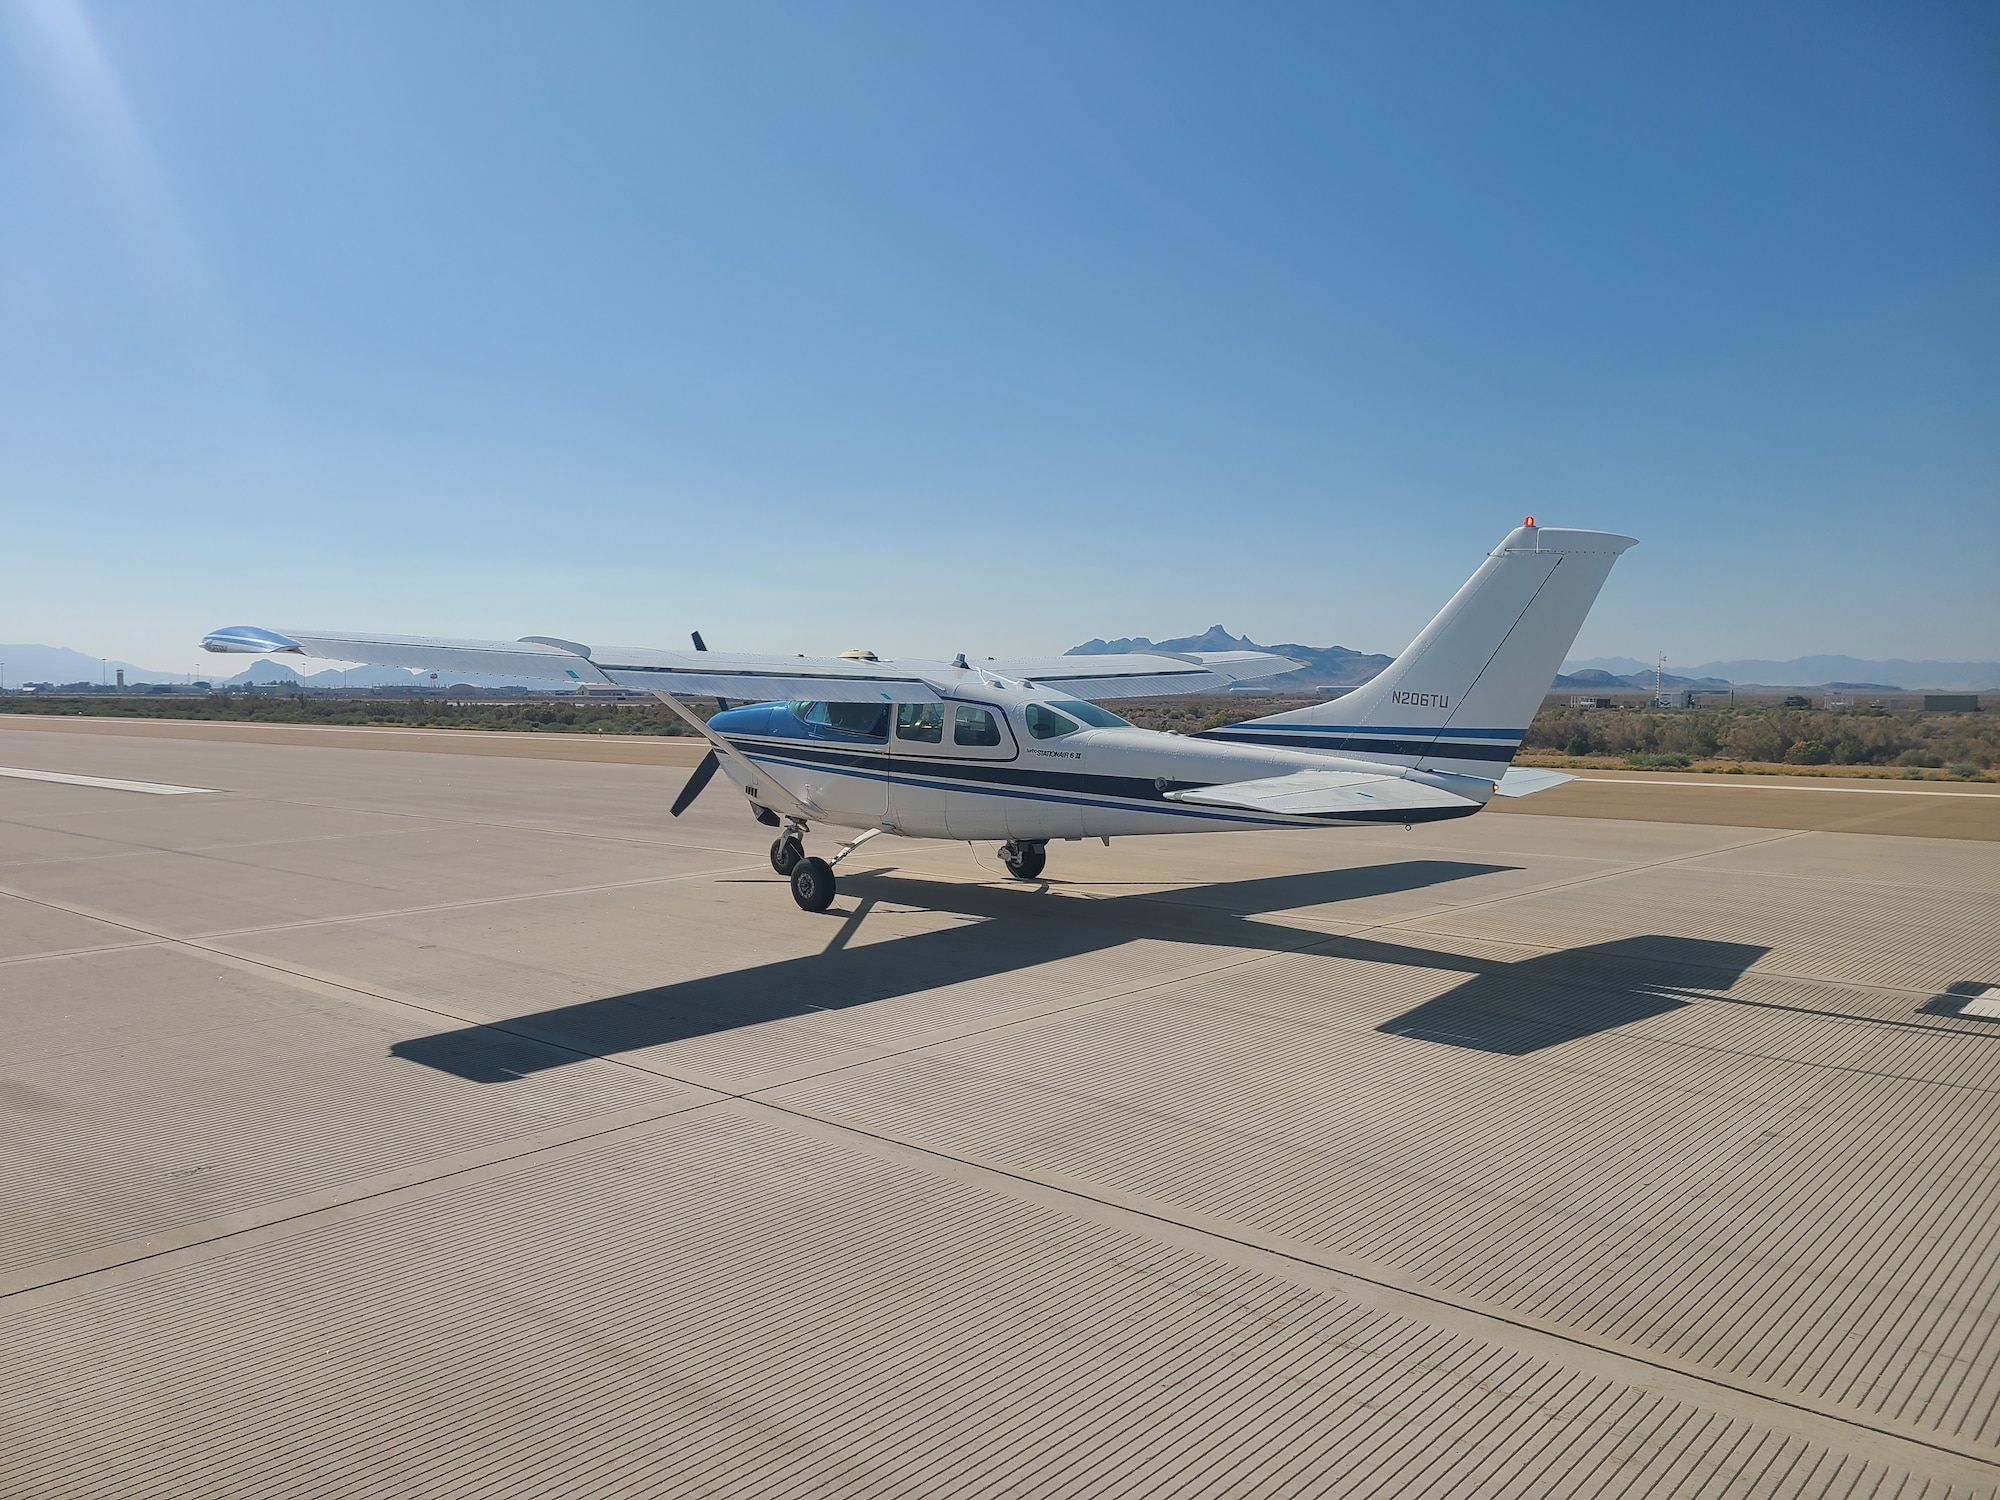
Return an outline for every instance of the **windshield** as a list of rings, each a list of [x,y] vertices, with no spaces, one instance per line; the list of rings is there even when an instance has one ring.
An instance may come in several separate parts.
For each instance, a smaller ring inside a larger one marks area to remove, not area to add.
[[[1024,715],[1025,723],[1031,737],[1038,740],[1056,738],[1078,732],[1081,726],[1071,719],[1042,704],[1032,703],[1025,708]]]
[[[1095,705],[1079,701],[1062,700],[1053,702],[1050,706],[1076,718],[1091,727],[1103,728],[1118,727],[1131,727],[1127,721]]]

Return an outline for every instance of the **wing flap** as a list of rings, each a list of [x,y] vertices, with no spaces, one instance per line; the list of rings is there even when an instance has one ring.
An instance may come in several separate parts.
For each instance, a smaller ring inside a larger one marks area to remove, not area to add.
[[[1166,793],[1168,800],[1283,815],[1331,819],[1396,820],[1415,814],[1427,816],[1454,815],[1476,811],[1482,803],[1430,785],[1391,774],[1309,769],[1272,777]]]

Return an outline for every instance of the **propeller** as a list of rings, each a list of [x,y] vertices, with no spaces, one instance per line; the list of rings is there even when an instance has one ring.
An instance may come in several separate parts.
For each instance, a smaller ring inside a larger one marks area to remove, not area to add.
[[[719,759],[715,751],[711,748],[697,766],[670,809],[670,816],[679,817],[704,789],[719,767]]]
[[[705,788],[719,767],[719,758],[712,747],[698,764],[670,809],[670,816],[679,817]],[[698,653],[708,650],[699,630],[690,633],[693,646]],[[726,701],[718,696],[716,702],[718,711],[726,708]]]
[[[695,652],[707,653],[708,649],[700,632],[696,630],[691,632],[691,638]],[[727,700],[718,696],[715,700],[718,711],[723,711],[727,709]]]

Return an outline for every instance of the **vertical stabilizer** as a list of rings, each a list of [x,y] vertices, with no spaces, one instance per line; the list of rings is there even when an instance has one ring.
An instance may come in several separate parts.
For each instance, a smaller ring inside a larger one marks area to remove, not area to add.
[[[1209,732],[1215,738],[1320,750],[1496,780],[1512,759],[1616,559],[1635,539],[1610,533],[1538,528],[1529,523],[1511,533],[1400,656],[1371,682],[1329,703]]]

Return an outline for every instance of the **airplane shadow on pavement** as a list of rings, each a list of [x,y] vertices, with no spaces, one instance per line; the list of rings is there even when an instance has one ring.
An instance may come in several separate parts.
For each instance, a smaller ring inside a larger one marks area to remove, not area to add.
[[[1259,921],[1259,916],[1441,885],[1517,867],[1457,861],[1415,860],[1089,900],[1050,897],[1038,888],[944,883],[868,871],[842,875],[841,888],[857,902],[822,952],[398,1042],[392,1055],[475,1082],[502,1082],[549,1069],[819,1011],[839,1010],[1100,952],[1143,939],[1272,952],[1297,951],[1466,973],[1468,982],[1380,1027],[1383,1032],[1499,1052],[1522,1053],[1677,1008],[1679,988],[1727,989],[1765,948],[1653,935],[1509,962]],[[961,925],[856,947],[846,945],[858,921],[879,901],[918,906],[976,919]]]
[[[1730,989],[1769,948],[1759,945],[1651,934],[1492,964],[1426,953],[1427,967],[1472,969],[1471,980],[1379,1026],[1380,1032],[1502,1054],[1521,1055],[1675,1011],[1697,999]],[[1420,962],[1403,950],[1379,961]]]

